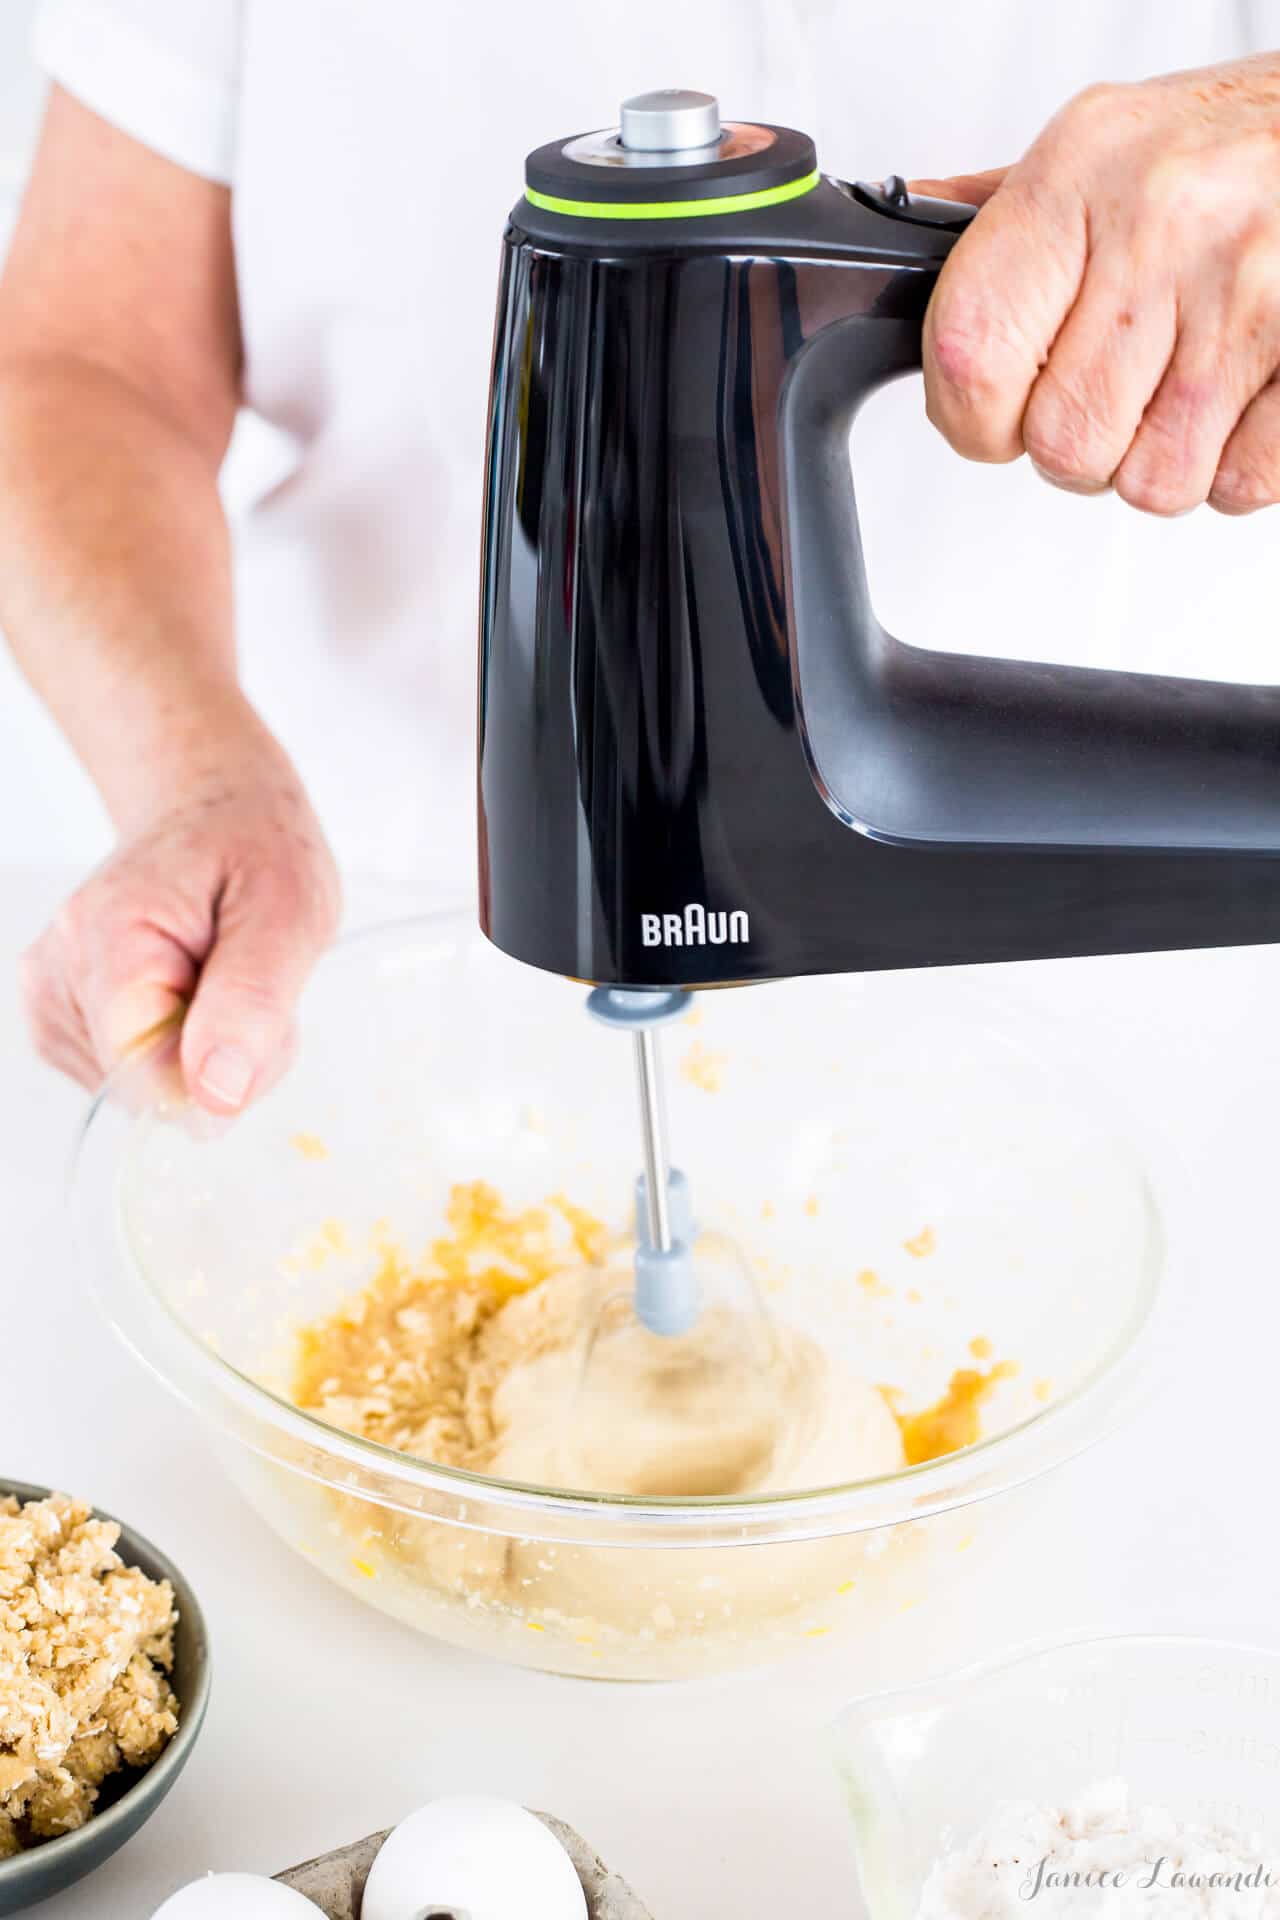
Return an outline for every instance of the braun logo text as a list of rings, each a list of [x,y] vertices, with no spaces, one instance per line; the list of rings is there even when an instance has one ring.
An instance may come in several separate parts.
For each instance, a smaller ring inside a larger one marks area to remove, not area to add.
[[[681,912],[641,914],[642,943],[646,947],[688,947],[725,944],[742,945],[749,943],[749,915],[743,910],[712,912],[697,904],[690,904]]]

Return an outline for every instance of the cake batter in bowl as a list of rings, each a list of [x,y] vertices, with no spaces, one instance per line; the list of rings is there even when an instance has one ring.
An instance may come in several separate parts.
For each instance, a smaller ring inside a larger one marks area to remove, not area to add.
[[[698,1380],[695,1354],[669,1368],[687,1443],[677,1455],[591,1412],[588,1447],[574,1340],[555,1331],[590,1321],[563,1299],[570,1284],[610,1294],[624,1274],[637,1149],[627,1058],[584,1015],[582,989],[508,961],[459,916],[385,927],[335,947],[307,990],[297,1062],[280,1086],[231,1126],[208,1122],[180,1098],[167,1035],[122,1071],[91,1113],[75,1173],[78,1225],[106,1312],[128,1343],[205,1421],[233,1479],[284,1540],[360,1598],[438,1638],[539,1668],[598,1677],[668,1678],[754,1664],[827,1636],[867,1636],[981,1565],[985,1534],[1017,1512],[1013,1495],[1105,1434],[1150,1385],[1167,1311],[1164,1237],[1151,1175],[1113,1103],[1079,1080],[1066,1041],[963,977],[942,974],[816,979],[704,995],[666,1041],[672,1124],[703,1224],[745,1252],[765,1311],[773,1372]]]

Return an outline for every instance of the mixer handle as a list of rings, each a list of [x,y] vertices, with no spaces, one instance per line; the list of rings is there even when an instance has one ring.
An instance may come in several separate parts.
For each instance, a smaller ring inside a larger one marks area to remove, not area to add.
[[[1010,846],[1212,851],[1280,850],[1280,688],[936,652],[896,640],[881,626],[870,602],[848,448],[850,428],[863,401],[889,381],[921,367],[924,314],[946,245],[973,218],[974,209],[914,198],[896,176],[878,185],[840,185],[851,219],[850,254],[867,260],[868,213],[879,214],[879,253],[896,263],[868,289],[869,276],[843,262],[830,268],[815,329],[799,348],[784,386],[779,418],[787,541],[785,563],[796,701],[813,778],[837,814],[872,838],[907,846]]]

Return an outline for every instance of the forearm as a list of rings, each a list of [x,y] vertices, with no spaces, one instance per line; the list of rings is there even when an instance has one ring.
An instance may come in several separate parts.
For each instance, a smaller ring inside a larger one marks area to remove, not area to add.
[[[48,706],[101,792],[116,825],[126,833],[169,792],[187,792],[228,776],[228,741],[241,740],[247,753],[267,740],[237,689],[228,529],[217,489],[217,456],[128,382],[84,358],[27,348],[0,353],[0,625],[28,679]]]
[[[294,1003],[312,963],[333,930],[338,904],[337,872],[300,780],[237,686],[229,538],[217,481],[240,401],[242,358],[229,191],[140,145],[55,86],[28,191],[0,281],[0,629],[102,792],[121,844],[64,905],[24,962],[24,1000],[43,1056],[93,1087],[140,1035],[182,1010],[181,1066],[191,1096],[220,1115],[235,1112],[272,1082],[289,1058]]]

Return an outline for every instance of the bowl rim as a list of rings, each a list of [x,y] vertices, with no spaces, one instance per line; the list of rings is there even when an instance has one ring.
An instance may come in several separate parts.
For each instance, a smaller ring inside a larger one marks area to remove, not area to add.
[[[1020,1671],[1051,1663],[1054,1658],[1081,1653],[1132,1654],[1167,1651],[1207,1656],[1242,1656],[1280,1672],[1280,1642],[1270,1645],[1182,1631],[1150,1632],[1083,1630],[1073,1633],[1034,1637],[922,1679],[860,1694],[843,1706],[834,1724],[838,1731],[875,1724],[972,1696]]]
[[[126,1824],[145,1788],[154,1800],[141,1825],[155,1812],[184,1767],[202,1731],[209,1704],[212,1676],[212,1660],[206,1616],[189,1581],[175,1563],[146,1537],[95,1504],[92,1516],[121,1528],[116,1550],[128,1566],[137,1556],[150,1561],[173,1586],[181,1614],[193,1624],[197,1659],[194,1692],[180,1702],[180,1724],[156,1760],[138,1775],[112,1803],[90,1817],[82,1827],[42,1842],[0,1862],[0,1887],[7,1879],[17,1883],[26,1873],[35,1878],[53,1857],[68,1864],[79,1854],[90,1855],[80,1873],[70,1872],[68,1883],[91,1872],[101,1862],[103,1841],[119,1826]],[[24,1503],[51,1498],[61,1490],[0,1476],[0,1498],[15,1496]],[[122,1836],[117,1845],[126,1844],[132,1833]]]
[[[1185,1215],[1188,1186],[1175,1149],[1157,1120],[1133,1115],[1123,1089],[1080,1067],[1067,1020],[1001,992],[1000,1020],[1032,1020],[1038,1031],[1060,1035],[1056,1065],[1079,1096],[1092,1094],[1114,1134],[1131,1144],[1157,1254],[1157,1271],[1143,1280],[1137,1301],[1096,1365],[1069,1390],[1004,1430],[943,1458],[835,1487],[685,1498],[593,1493],[502,1480],[417,1458],[335,1427],[255,1380],[215,1353],[150,1283],[130,1247],[121,1215],[124,1159],[117,1166],[111,1220],[86,1204],[86,1169],[114,1117],[129,1112],[129,1135],[193,1104],[145,1097],[145,1084],[176,1057],[181,1027],[172,1019],[142,1039],[101,1088],[88,1109],[72,1158],[71,1204],[101,1309],[121,1339],[167,1388],[264,1459],[277,1460],[276,1450],[244,1429],[264,1421],[293,1449],[289,1469],[373,1503],[420,1516],[450,1502],[449,1522],[478,1531],[569,1541],[596,1539],[613,1546],[727,1546],[865,1531],[958,1508],[996,1492],[1008,1491],[1086,1452],[1147,1399],[1166,1373],[1176,1304],[1184,1295],[1190,1230],[1166,1233],[1166,1223]],[[322,956],[316,975],[360,947],[436,936],[484,938],[472,915],[457,908],[399,918],[344,933]],[[974,985],[972,969],[946,969],[951,993],[993,1017],[994,998]],[[315,1466],[317,1448],[336,1464],[332,1476]]]

